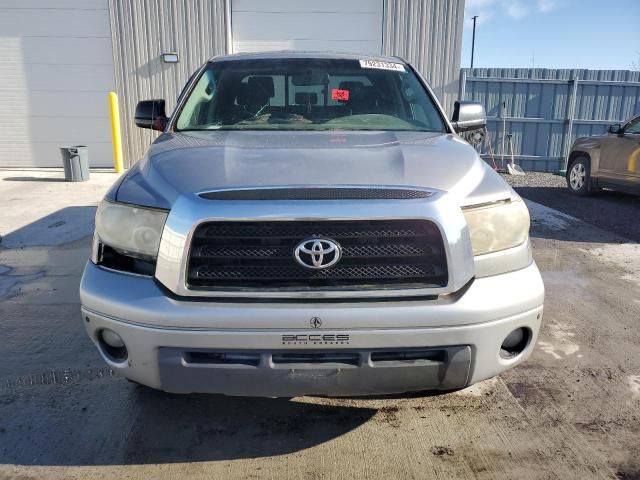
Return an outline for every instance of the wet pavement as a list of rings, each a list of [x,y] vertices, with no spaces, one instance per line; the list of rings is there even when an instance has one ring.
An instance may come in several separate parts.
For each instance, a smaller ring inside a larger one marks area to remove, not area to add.
[[[113,374],[86,337],[79,313],[77,288],[89,250],[91,225],[81,225],[59,243],[32,241],[42,229],[38,222],[64,208],[94,207],[106,186],[95,184],[93,197],[29,213],[19,229],[31,243],[0,250],[0,346],[0,478],[114,478],[257,478],[326,479],[353,478],[517,478],[530,479],[640,478],[640,299],[640,247],[609,228],[605,230],[532,202],[534,254],[547,286],[544,327],[531,360],[493,379],[458,392],[435,396],[418,394],[376,399],[333,399],[306,397],[290,399],[259,399],[198,395],[171,395],[136,386]],[[57,188],[41,182],[25,183],[26,189]],[[6,185],[0,177],[0,199],[6,200]],[[6,228],[5,239],[13,234]]]

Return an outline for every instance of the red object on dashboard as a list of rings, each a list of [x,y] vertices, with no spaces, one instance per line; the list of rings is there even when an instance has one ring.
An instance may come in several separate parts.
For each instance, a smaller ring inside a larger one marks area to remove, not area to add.
[[[332,89],[331,98],[335,101],[348,101],[349,99],[349,90],[341,89]]]

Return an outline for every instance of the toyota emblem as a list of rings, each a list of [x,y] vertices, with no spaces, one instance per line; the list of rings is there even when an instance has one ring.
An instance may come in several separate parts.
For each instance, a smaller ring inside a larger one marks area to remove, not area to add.
[[[322,325],[322,320],[318,317],[312,317],[310,320],[310,324],[312,328],[320,328]]]
[[[294,248],[294,256],[297,262],[303,267],[313,269],[326,269],[336,264],[341,259],[341,248],[339,244],[332,240],[324,238],[314,238],[302,241]]]

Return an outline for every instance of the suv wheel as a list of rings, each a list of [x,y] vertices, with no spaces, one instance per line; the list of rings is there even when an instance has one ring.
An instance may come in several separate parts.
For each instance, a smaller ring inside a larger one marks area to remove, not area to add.
[[[588,195],[590,192],[589,183],[590,185],[590,160],[585,157],[577,157],[571,164],[566,175],[567,185],[571,192],[577,195]]]

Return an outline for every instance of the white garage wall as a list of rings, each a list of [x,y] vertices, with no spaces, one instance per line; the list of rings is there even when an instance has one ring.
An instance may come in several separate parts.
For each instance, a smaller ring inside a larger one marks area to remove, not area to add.
[[[231,6],[232,10],[231,20],[233,51],[238,52],[283,50],[343,51],[361,53],[381,54],[382,47],[383,1],[379,0],[247,0],[232,0]]]
[[[59,146],[70,144],[84,144],[88,146],[92,166],[112,166],[112,154],[108,113],[107,92],[115,89],[111,33],[107,0],[0,0],[0,166],[61,166]]]

